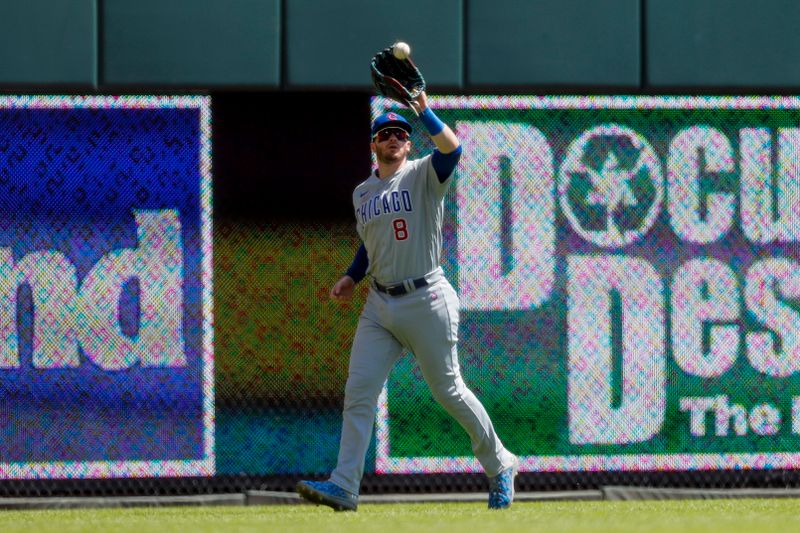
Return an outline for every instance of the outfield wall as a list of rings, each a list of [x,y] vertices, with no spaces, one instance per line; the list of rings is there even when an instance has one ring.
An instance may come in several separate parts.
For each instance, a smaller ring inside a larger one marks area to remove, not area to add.
[[[800,9],[792,0],[762,0],[756,4],[745,0],[604,0],[535,0],[408,0],[401,10],[390,0],[184,0],[131,2],[124,0],[31,0],[5,3],[0,25],[0,91],[39,91],[44,86],[86,92],[153,91],[226,89],[269,90],[371,90],[368,59],[396,40],[408,41],[414,49],[414,57],[434,91],[518,93],[566,87],[573,91],[657,92],[667,90],[702,90],[791,91],[800,85],[798,36],[794,28]]]
[[[0,490],[17,493],[51,487],[48,480],[73,479],[85,491],[107,479],[148,481],[162,487],[186,479],[183,490],[206,490],[220,486],[284,488],[300,476],[324,476],[335,464],[349,346],[367,289],[363,283],[351,304],[331,303],[326,294],[358,248],[348,191],[369,172],[366,129],[370,115],[394,108],[386,101],[350,99],[351,121],[307,104],[289,124],[269,119],[275,107],[314,101],[313,97],[225,97],[11,97],[0,100],[0,267],[5,272],[0,303],[0,389],[4,404],[0,449]],[[800,364],[798,239],[800,235],[800,100],[790,97],[488,97],[435,97],[431,103],[459,135],[465,151],[445,203],[443,268],[462,299],[459,346],[463,377],[490,412],[503,442],[523,459],[523,478],[535,483],[558,475],[562,486],[586,486],[597,473],[623,480],[630,472],[647,473],[650,481],[698,471],[708,485],[744,472],[776,473],[788,480],[800,465],[800,391],[796,372]],[[439,473],[457,485],[479,471],[465,433],[434,403],[410,354],[397,364],[381,396],[367,468],[370,484],[389,478],[395,485],[436,491]],[[416,131],[412,139],[418,154],[432,149],[429,141]]]

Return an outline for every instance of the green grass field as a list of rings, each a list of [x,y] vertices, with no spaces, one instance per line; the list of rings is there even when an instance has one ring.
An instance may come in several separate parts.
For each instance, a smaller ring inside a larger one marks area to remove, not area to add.
[[[518,531],[552,533],[654,532],[673,533],[716,532],[735,533],[800,531],[800,501],[791,499],[757,499],[751,500],[702,500],[646,502],[519,502],[507,511],[488,511],[483,504],[448,504],[362,505],[357,513],[335,513],[324,507],[304,506],[194,507],[81,510],[0,511],[0,532],[29,531],[66,533],[76,531],[112,531],[144,533],[148,531],[192,533],[211,532],[342,532],[346,533],[375,532],[383,533],[412,532],[510,533]]]

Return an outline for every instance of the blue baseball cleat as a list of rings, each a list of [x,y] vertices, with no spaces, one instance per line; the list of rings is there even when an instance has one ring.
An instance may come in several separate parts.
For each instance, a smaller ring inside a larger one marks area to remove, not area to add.
[[[519,461],[517,457],[514,457],[514,461],[512,465],[499,473],[497,476],[490,478],[490,488],[488,506],[491,509],[502,509],[510,507],[514,498],[514,483],[519,467]]]
[[[329,481],[320,481],[322,482],[301,480],[296,484],[296,491],[305,499],[313,503],[325,505],[331,507],[336,511],[356,511],[358,502],[358,496],[347,491],[335,484]]]

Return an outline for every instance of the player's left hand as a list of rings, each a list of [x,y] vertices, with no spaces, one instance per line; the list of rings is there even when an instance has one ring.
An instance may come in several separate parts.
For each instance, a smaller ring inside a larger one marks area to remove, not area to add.
[[[351,300],[354,292],[355,282],[350,276],[346,275],[337,281],[331,290],[330,295],[331,299],[338,301],[347,301]]]
[[[425,91],[422,91],[419,95],[410,102],[409,106],[419,115],[428,107],[427,96]]]

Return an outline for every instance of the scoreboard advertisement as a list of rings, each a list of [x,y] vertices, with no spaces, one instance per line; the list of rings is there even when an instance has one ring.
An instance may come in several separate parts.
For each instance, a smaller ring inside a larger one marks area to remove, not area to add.
[[[207,97],[0,97],[0,406],[0,478],[76,478],[211,475],[215,471],[213,434],[213,361],[211,315],[210,115]]]
[[[464,149],[452,193],[446,200],[443,265],[461,300],[459,356],[465,381],[486,406],[505,445],[522,458],[522,471],[585,471],[797,468],[800,464],[800,103],[796,98],[718,97],[445,97],[432,100],[438,115],[455,129]],[[412,358],[405,358],[394,371],[382,394],[378,418],[376,472],[479,472],[463,431],[433,400]],[[393,107],[383,99],[372,103],[375,115]],[[419,133],[413,141],[424,152],[432,147]]]
[[[445,202],[442,265],[461,301],[458,348],[463,379],[486,407],[503,442],[529,472],[662,471],[800,469],[800,99],[792,97],[567,96],[443,96],[429,99],[438,116],[456,131],[464,150]],[[235,217],[236,195],[225,196],[228,219],[212,221],[211,118],[210,97],[6,96],[0,104],[0,479],[327,474],[335,465],[350,344],[367,287],[360,283],[354,302],[341,305],[326,297],[359,246],[354,220],[264,220],[251,224]],[[466,433],[432,398],[411,353],[395,366],[378,401],[374,448],[368,453],[368,473],[479,472]],[[372,102],[373,116],[392,109],[413,123],[412,159],[434,149],[412,111],[377,97]],[[365,175],[337,179],[349,192]],[[299,206],[314,187],[299,192],[288,184]],[[250,139],[269,165],[270,148]]]

